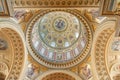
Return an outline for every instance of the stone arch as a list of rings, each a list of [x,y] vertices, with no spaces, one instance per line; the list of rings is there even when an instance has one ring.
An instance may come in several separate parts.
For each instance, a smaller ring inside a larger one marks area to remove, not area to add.
[[[68,78],[69,77],[69,78],[72,78],[70,80],[83,80],[77,75],[76,74],[70,71],[67,71],[67,70],[51,70],[44,73],[42,75],[40,75],[35,80],[47,80],[49,76],[50,77],[50,75],[53,75],[51,76],[52,79],[55,79],[55,78],[59,77],[59,78],[64,80],[64,79],[66,80],[65,78]],[[59,74],[59,75],[56,75],[56,74]],[[64,78],[62,78],[62,75]],[[61,75],[59,76],[59,75]],[[56,76],[55,75],[56,75]],[[68,80],[69,80],[69,79]]]
[[[98,26],[99,27],[96,31],[94,36],[92,49],[91,52],[92,66],[94,78],[96,80],[112,80],[111,76],[109,75],[109,71],[107,66],[107,62],[105,61],[107,61],[106,54],[107,56],[106,50],[107,52],[106,48],[108,47],[108,41],[113,33],[114,31],[115,24],[115,20],[109,20],[105,22]]]
[[[65,79],[70,80],[74,80],[76,79],[71,76],[67,74],[63,73],[52,73],[54,74],[50,74],[44,77],[42,80],[67,80]]]
[[[16,22],[12,19],[0,19],[0,31],[3,33],[0,33],[2,36],[3,34],[3,36],[9,44],[8,46],[9,46],[8,48],[12,51],[8,52],[9,54],[9,59],[7,59],[5,55],[7,55],[5,51],[0,51],[1,55],[0,53],[0,56],[3,60],[11,62],[9,64],[9,73],[5,76],[5,80],[22,80],[22,79],[24,75],[25,66],[27,55],[26,47],[25,46],[25,42],[22,30],[20,29],[20,25],[16,24],[18,23]],[[1,53],[3,52],[6,54]]]

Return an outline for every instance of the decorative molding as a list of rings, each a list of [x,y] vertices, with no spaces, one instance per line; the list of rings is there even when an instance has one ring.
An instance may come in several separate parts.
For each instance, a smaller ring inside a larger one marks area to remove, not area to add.
[[[20,8],[56,8],[54,7],[58,8],[62,8],[71,7],[69,8],[76,7],[98,7],[100,2],[100,0],[14,0],[11,2],[15,5],[14,6],[15,9]]]
[[[110,37],[113,30],[109,28],[107,29],[102,31],[99,36],[96,42],[95,53],[95,63],[97,72],[99,76],[99,79],[101,80],[102,79],[107,80],[105,79],[110,80],[111,80],[108,74],[106,67],[107,67],[104,59],[107,58],[103,55],[105,55],[106,44],[109,38]]]
[[[12,50],[12,54],[10,51],[9,55],[13,57],[10,57],[11,60],[9,61],[10,63],[10,67],[8,64],[9,68],[9,71],[7,75],[6,76],[5,80],[22,80],[23,78],[24,73],[25,75],[26,65],[26,61],[27,57],[25,44],[23,33],[21,32],[22,30],[21,31],[20,26],[11,19],[6,18],[5,20],[5,18],[1,18],[0,21],[0,29],[2,32],[7,38],[4,39],[7,40],[8,44],[12,46],[8,46],[8,49]],[[6,56],[2,56],[2,53],[0,57],[4,57],[8,59]],[[4,58],[2,58],[1,62],[3,60],[4,62]]]
[[[14,30],[7,28],[2,28],[3,31],[7,33],[5,34],[8,34],[8,36],[10,39],[12,43],[14,52],[14,58],[12,64],[12,66],[9,73],[6,78],[6,79],[10,80],[9,79],[11,80],[12,79],[18,80],[23,66],[24,58],[24,49],[22,41],[20,37],[17,33],[17,32],[14,31]]]
[[[107,21],[100,25],[99,29],[97,29],[94,36],[94,40],[93,43],[94,41],[92,48],[91,55],[92,63],[92,67],[93,75],[95,80],[112,80],[110,74],[109,75],[109,70],[107,64],[107,54],[106,49],[108,48],[107,44],[108,46],[108,41],[113,33],[114,31],[115,23],[114,19],[113,21],[111,20],[112,21]]]
[[[49,75],[58,73],[67,75],[73,77],[71,78],[75,78],[72,80],[83,80],[81,77],[72,72],[68,70],[51,70],[44,72],[44,73],[39,75],[35,80],[43,80],[43,78],[47,77],[45,76],[49,76]],[[68,78],[67,80],[69,80]],[[64,77],[64,76],[63,75],[63,77]],[[54,79],[53,78],[53,80],[54,80]],[[63,80],[64,80],[64,79],[63,78]]]
[[[42,78],[44,79],[41,80],[66,80],[64,79],[70,80],[74,80],[76,79],[71,76],[67,74],[63,73],[52,73],[54,74],[50,74]]]

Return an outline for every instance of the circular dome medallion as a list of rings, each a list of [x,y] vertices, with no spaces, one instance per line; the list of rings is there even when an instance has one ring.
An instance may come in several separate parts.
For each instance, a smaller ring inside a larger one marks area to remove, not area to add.
[[[26,35],[27,42],[29,51],[32,57],[41,64],[51,68],[65,68],[73,66],[79,63],[86,57],[89,52],[90,48],[90,44],[92,40],[91,30],[84,18],[79,14],[77,14],[77,12],[70,10],[58,10],[54,11],[50,10],[46,10],[37,15],[30,23],[27,30]],[[89,40],[88,38],[89,36]]]
[[[39,30],[40,38],[45,44],[46,45],[55,50],[60,50],[58,51],[68,49],[70,47],[77,44],[78,38],[79,38],[81,34],[80,35],[81,31],[81,23],[77,17],[76,16],[66,12],[56,11],[58,12],[52,12],[45,14],[41,19],[40,17],[39,26]]]
[[[54,27],[56,31],[64,31],[67,27],[67,23],[65,19],[63,18],[56,18],[54,22],[53,23]]]

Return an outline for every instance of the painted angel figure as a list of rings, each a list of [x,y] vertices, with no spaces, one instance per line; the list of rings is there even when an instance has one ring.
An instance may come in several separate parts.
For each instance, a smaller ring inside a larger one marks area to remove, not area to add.
[[[85,64],[85,67],[83,67],[82,72],[83,75],[86,80],[89,80],[92,76],[92,74],[90,69],[87,64],[86,66]]]

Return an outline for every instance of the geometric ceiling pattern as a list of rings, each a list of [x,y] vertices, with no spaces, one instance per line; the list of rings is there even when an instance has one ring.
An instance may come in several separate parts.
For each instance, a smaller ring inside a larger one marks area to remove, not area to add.
[[[0,0],[0,80],[119,80],[120,78],[120,38],[120,23],[119,19],[120,11],[120,0]]]
[[[63,73],[55,73],[53,74],[51,74],[46,76],[41,80],[75,80],[73,77]]]
[[[20,74],[23,74],[23,70],[25,65],[26,58],[25,55],[26,55],[24,46],[23,41],[23,40],[19,34],[20,33],[16,31],[14,27],[16,26],[14,25],[16,24],[12,23],[12,19],[11,21],[5,20],[4,21],[0,20],[0,75],[1,75],[0,79],[3,80],[14,80],[19,79],[22,75]]]
[[[55,68],[66,68],[77,64],[81,62],[89,53],[90,48],[92,40],[92,32],[91,27],[90,27],[88,22],[79,14],[76,13],[75,10],[67,10],[63,9],[59,10],[56,9],[55,11],[51,10],[47,10],[42,13],[41,11],[34,19],[33,17],[33,19],[28,26],[26,36],[26,38],[28,42],[28,47],[29,51],[33,58],[39,62],[39,63],[44,65],[48,67]]]

